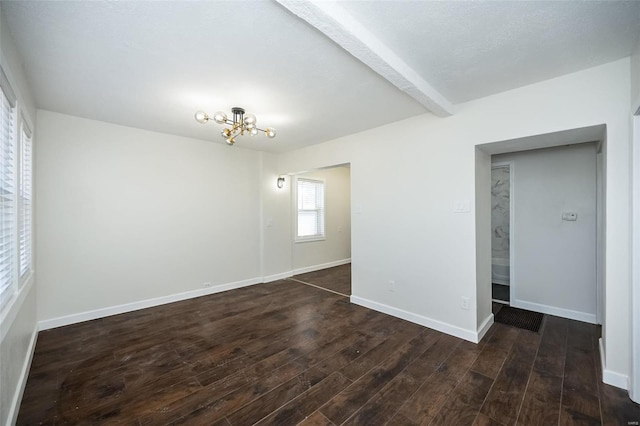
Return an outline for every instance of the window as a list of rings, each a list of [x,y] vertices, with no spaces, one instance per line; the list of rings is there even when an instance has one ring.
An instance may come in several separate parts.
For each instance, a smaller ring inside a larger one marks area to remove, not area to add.
[[[29,278],[32,266],[32,134],[23,115],[18,119],[17,99],[9,84],[6,76],[0,67],[0,92],[1,98],[0,121],[0,309],[5,305]]]
[[[297,228],[296,241],[324,239],[324,182],[310,179],[297,178]]]
[[[32,143],[31,132],[23,121],[22,126],[20,150],[20,188],[19,239],[20,278],[24,277],[32,268]]]
[[[4,83],[0,88],[2,95],[0,117],[0,237],[0,305],[1,307],[14,291],[16,258],[15,254],[16,246],[16,172],[15,168],[16,154],[16,143],[14,133],[14,121],[15,99]]]

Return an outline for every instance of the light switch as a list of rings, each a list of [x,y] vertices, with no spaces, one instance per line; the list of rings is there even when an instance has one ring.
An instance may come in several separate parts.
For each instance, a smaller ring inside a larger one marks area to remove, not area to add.
[[[562,220],[567,221],[576,221],[577,219],[577,213],[575,212],[563,212],[562,215]]]

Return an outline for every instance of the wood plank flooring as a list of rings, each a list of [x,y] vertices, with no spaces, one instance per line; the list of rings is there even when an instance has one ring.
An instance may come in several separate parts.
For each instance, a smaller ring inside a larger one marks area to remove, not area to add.
[[[138,425],[186,424],[191,425],[411,425],[562,425],[585,424],[623,425],[640,420],[640,406],[631,402],[625,392],[602,383],[597,348],[598,326],[547,316],[539,334],[495,323],[478,345],[348,303],[348,298],[289,280],[264,284],[41,332],[39,337],[17,423],[23,425],[115,424]]]
[[[351,296],[351,263],[347,264],[293,276],[292,279],[322,288],[347,296]]]

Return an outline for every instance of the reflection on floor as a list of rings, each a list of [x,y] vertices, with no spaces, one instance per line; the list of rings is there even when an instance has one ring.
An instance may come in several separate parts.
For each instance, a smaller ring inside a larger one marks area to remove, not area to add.
[[[346,296],[351,296],[351,263],[343,265],[293,276],[292,279],[343,295]]]

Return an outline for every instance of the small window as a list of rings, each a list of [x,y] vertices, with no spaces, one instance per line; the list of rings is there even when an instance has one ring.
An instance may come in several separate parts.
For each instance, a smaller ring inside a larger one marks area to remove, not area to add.
[[[324,182],[316,180],[301,178],[297,178],[297,226],[296,241],[304,241],[324,239],[325,235],[324,230]]]

